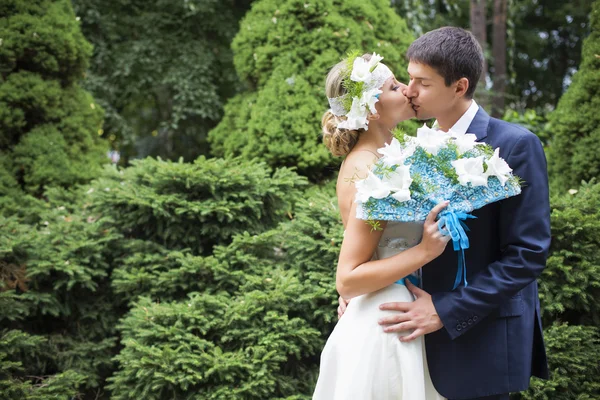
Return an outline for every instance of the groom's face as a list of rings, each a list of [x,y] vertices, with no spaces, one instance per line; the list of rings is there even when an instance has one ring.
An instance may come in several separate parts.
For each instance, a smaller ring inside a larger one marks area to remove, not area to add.
[[[437,73],[435,69],[425,64],[410,61],[407,69],[410,79],[405,95],[409,98],[416,114],[417,119],[424,120],[432,118],[438,118],[451,110],[456,100],[455,91],[455,85],[446,86],[444,78]]]

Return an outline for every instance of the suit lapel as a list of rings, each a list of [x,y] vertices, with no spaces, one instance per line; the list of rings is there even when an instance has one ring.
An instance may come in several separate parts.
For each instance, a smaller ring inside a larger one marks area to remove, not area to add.
[[[476,135],[478,143],[487,137],[490,117],[482,107],[480,106],[478,111],[470,125],[466,133],[471,133]]]

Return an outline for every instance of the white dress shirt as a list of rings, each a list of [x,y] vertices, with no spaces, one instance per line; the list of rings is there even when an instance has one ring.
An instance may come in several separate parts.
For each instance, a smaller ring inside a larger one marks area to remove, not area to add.
[[[479,105],[473,99],[470,106],[467,110],[461,117],[452,127],[450,130],[459,134],[463,134],[467,133],[467,131],[479,109]],[[432,129],[439,129],[439,125],[437,120],[433,123]]]

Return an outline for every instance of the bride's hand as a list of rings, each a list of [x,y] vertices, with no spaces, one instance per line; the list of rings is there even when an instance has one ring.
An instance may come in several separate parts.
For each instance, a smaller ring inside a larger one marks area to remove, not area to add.
[[[338,300],[339,301],[339,305],[337,310],[338,314],[338,319],[341,318],[345,311],[347,306],[350,301],[350,298],[349,300],[345,300],[344,298],[340,296]]]
[[[442,235],[439,231],[436,219],[439,213],[448,206],[449,201],[445,201],[436,205],[429,213],[425,221],[423,235],[421,242],[419,245],[426,255],[427,262],[428,262],[438,257],[445,249],[447,244],[452,238],[448,235]]]

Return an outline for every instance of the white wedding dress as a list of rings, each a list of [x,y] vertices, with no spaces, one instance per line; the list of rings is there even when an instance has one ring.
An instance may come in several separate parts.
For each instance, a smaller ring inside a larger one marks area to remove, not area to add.
[[[414,298],[408,289],[402,284],[394,283],[378,291],[353,298],[327,341],[321,356],[320,373],[312,400],[443,400],[433,386],[428,371],[423,337],[407,343],[400,342],[398,333],[385,333],[378,323],[379,318],[396,312],[379,310],[379,305],[388,302],[412,302]],[[419,243],[423,233],[423,223],[401,222],[388,222],[373,258],[378,259],[390,257]]]

